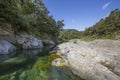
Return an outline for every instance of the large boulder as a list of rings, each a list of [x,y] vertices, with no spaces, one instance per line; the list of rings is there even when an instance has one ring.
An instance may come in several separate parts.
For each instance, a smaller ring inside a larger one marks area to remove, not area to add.
[[[97,40],[89,42],[86,42],[78,40],[72,40],[66,43],[61,44],[58,46],[59,50],[58,48],[59,55],[63,58],[68,61],[68,63],[74,74],[78,75],[79,76],[84,79],[89,80],[120,80],[120,41],[115,40]]]
[[[7,41],[3,40],[0,40],[0,54],[8,54],[12,52],[17,49],[16,47]]]
[[[21,45],[23,49],[38,49],[36,48],[42,49],[43,47],[42,40],[40,40],[32,35],[24,34],[22,34],[16,37],[18,44],[20,44]]]

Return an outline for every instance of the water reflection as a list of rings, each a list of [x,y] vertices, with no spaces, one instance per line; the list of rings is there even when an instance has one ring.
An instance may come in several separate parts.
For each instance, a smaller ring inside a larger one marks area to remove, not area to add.
[[[17,57],[28,57],[26,58],[30,57],[28,58],[34,57],[39,55],[37,54],[42,55],[43,55],[41,50],[40,49],[37,49],[33,50],[24,50],[14,51],[14,52],[7,55],[8,54],[3,55],[2,53],[0,56],[0,62],[1,62],[10,58]]]
[[[40,52],[42,51],[38,49],[36,50],[25,50],[17,51],[9,55],[0,55],[0,80],[80,80],[82,79],[78,78],[72,74],[71,70],[67,67],[59,67],[51,66],[51,59],[49,58],[52,58],[48,56],[44,56],[42,55],[46,53],[46,51],[42,52]]]

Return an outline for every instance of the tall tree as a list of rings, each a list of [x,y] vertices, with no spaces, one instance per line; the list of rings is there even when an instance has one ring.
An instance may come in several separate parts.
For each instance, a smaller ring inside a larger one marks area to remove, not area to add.
[[[63,26],[65,25],[64,22],[64,20],[61,20],[57,21],[57,27],[60,29],[58,30],[63,30]]]

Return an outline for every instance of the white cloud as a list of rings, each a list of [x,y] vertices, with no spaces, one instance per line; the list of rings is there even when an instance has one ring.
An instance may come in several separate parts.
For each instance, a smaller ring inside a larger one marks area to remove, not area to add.
[[[102,9],[105,10],[111,3],[112,2],[107,2],[107,3],[103,5]]]

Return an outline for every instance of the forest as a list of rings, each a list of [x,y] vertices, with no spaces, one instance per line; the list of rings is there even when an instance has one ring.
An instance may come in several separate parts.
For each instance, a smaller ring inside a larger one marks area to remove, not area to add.
[[[56,39],[59,33],[59,30],[62,29],[63,24],[63,20],[61,20],[55,21],[55,20],[52,15],[50,15],[48,10],[47,9],[47,8],[42,1],[43,0],[0,0],[0,24],[2,29],[5,26],[1,24],[6,24],[6,23],[10,25],[11,25],[13,32],[14,30],[14,34],[24,33],[23,32],[38,36],[39,37],[44,37],[42,38],[50,36],[54,38],[55,39]]]

